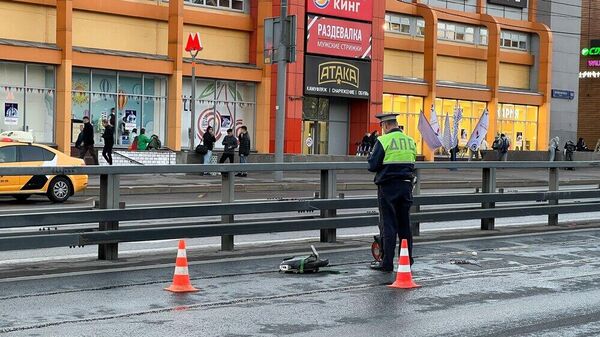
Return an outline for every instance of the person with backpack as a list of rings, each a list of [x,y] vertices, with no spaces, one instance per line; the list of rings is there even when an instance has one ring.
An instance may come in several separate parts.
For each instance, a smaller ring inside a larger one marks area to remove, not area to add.
[[[162,144],[158,136],[154,134],[153,134],[150,139],[150,141],[148,145],[148,150],[159,150],[162,146]]]
[[[508,151],[510,147],[510,142],[506,135],[502,133],[501,136],[496,138],[493,144],[492,148],[498,152],[498,160],[501,161],[507,161],[508,155]]]
[[[567,141],[564,147],[565,151],[565,160],[568,161],[573,161],[573,154],[576,150],[576,146],[574,142],[570,140],[568,141]],[[565,168],[565,170],[574,170],[574,168],[570,167],[572,168]]]

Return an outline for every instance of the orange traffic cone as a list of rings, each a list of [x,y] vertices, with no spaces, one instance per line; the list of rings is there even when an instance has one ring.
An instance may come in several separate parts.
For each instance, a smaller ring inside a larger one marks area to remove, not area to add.
[[[171,286],[164,289],[169,291],[178,293],[185,292],[195,292],[199,290],[195,288],[191,285],[189,275],[185,241],[180,239],[179,243],[178,252],[176,260],[176,264],[174,273],[173,282]]]
[[[407,241],[406,239],[402,239],[398,269],[396,277],[396,281],[392,285],[388,285],[388,287],[404,289],[408,289],[422,287],[413,282],[410,264],[410,260]]]

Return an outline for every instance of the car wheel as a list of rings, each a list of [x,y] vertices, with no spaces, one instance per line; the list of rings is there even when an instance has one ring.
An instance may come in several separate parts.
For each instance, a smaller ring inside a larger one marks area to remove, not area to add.
[[[27,200],[31,195],[29,194],[17,194],[12,196],[18,201],[22,202]]]
[[[48,192],[47,193],[48,197],[51,201],[60,203],[64,202],[69,198],[72,193],[72,189],[70,181],[64,177],[57,177],[53,179],[48,188]]]

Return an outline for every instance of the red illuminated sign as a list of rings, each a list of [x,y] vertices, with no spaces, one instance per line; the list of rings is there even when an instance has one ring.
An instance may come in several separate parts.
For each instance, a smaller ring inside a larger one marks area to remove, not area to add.
[[[201,42],[199,33],[190,33],[188,36],[188,40],[185,49],[188,52],[196,52],[202,51],[203,47]]]
[[[373,17],[373,0],[307,0],[307,12],[310,13],[322,15],[339,17],[343,18],[360,20],[365,21],[372,21]],[[377,0],[380,1],[384,0]]]
[[[371,24],[309,15],[307,22],[307,52],[310,53],[352,58],[367,59],[371,58]]]

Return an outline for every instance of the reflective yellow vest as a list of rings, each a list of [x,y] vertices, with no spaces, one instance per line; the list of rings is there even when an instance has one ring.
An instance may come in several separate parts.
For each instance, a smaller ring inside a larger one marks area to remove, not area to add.
[[[384,149],[385,155],[383,163],[384,165],[398,163],[415,162],[417,154],[415,141],[409,136],[404,134],[403,132],[396,131],[380,136],[378,139]]]

